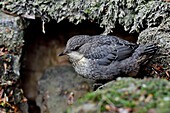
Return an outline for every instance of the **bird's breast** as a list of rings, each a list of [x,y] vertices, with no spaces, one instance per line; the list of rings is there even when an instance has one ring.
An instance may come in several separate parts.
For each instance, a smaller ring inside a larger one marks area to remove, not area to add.
[[[87,58],[83,57],[83,58],[77,61],[73,62],[73,66],[78,67],[88,67],[89,65],[89,60]]]
[[[82,59],[76,62],[73,62],[73,67],[74,67],[76,72],[79,74],[83,75],[87,75],[90,74],[91,70],[90,66],[91,68],[91,61],[88,59],[84,57]]]

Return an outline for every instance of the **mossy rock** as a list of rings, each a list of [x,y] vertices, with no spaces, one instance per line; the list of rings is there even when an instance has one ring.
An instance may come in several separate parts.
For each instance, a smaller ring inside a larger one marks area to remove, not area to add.
[[[52,19],[56,20],[58,22],[63,21],[61,20],[67,19],[71,22],[75,23],[76,24],[80,23],[84,20],[87,20],[92,21],[98,23],[101,27],[105,29],[104,34],[108,34],[108,33],[112,32],[112,28],[115,28],[116,24],[119,24],[123,26],[125,31],[134,32],[138,32],[138,33],[143,29],[153,26],[158,26],[162,21],[164,19],[168,18],[169,16],[170,3],[162,0],[138,0],[140,1],[132,0],[99,0],[95,1],[87,0],[36,0],[11,0],[1,0],[3,1],[0,3],[0,7],[2,4],[2,10],[8,11],[12,14],[15,14],[20,15],[26,18],[27,18],[35,19],[35,17],[41,17],[42,21],[48,21]]]
[[[105,113],[114,112],[123,113],[120,111],[124,111],[127,113],[131,112],[134,113],[151,113],[149,112],[156,113],[169,113],[170,111],[170,84],[167,80],[161,79],[150,79],[152,78],[146,79],[140,79],[126,78],[122,78],[115,81],[112,81],[96,91],[91,93],[89,93],[82,98],[78,101],[71,107],[67,110],[67,113],[79,113],[81,110],[81,113],[96,113],[100,112],[101,113]]]
[[[154,27],[148,28],[142,31],[139,35],[137,43],[142,44],[147,44],[152,43],[156,44],[159,48],[159,49],[151,60],[149,64],[147,69],[150,74],[151,75],[155,77],[165,78],[169,80],[170,80],[170,75],[169,77],[170,69],[170,17],[169,17],[161,23],[158,27]]]

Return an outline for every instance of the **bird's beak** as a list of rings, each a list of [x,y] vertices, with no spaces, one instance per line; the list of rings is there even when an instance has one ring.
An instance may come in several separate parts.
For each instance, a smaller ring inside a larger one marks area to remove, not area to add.
[[[59,54],[57,55],[60,56],[67,55],[63,52]]]

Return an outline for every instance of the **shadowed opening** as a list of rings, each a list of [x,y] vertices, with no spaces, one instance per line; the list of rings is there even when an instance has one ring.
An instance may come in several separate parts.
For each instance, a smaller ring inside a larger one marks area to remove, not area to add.
[[[43,73],[47,68],[58,65],[70,65],[69,60],[68,62],[67,56],[62,57],[58,57],[57,54],[61,53],[64,48],[66,44],[68,39],[75,35],[97,35],[101,34],[104,30],[100,28],[98,24],[87,21],[83,21],[83,22],[77,25],[75,25],[65,20],[59,23],[58,23],[54,20],[52,20],[48,23],[45,24],[45,35],[42,31],[42,22],[39,18],[34,20],[27,20],[31,23],[29,25],[25,30],[25,34],[24,39],[25,41],[22,53],[21,64],[21,77],[22,85],[24,92],[25,96],[28,98],[29,108],[30,113],[33,113],[34,110],[36,113],[40,112],[40,108],[36,107],[35,100],[38,93],[37,84],[38,81],[41,77]],[[115,29],[112,30],[114,31],[108,35],[115,35],[119,37],[132,42],[136,42],[138,34],[128,34],[130,33],[124,31],[122,26],[117,25]]]

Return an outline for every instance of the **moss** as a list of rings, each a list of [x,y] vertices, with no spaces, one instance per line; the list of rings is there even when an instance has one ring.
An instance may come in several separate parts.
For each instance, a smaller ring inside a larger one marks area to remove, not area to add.
[[[134,113],[144,113],[150,111],[148,110],[153,110],[157,113],[165,113],[170,112],[169,107],[170,109],[170,83],[167,81],[163,79],[144,79],[122,78],[122,79],[115,81],[113,81],[105,85],[102,89],[98,89],[97,91],[87,94],[86,96],[82,98],[76,103],[75,104],[72,110],[70,111],[74,111],[76,108],[75,106],[80,106],[84,104],[82,103],[93,103],[97,105],[98,107],[98,111],[104,112],[109,111],[116,112],[120,109],[129,109]],[[106,106],[113,106],[110,109]]]
[[[133,0],[97,0],[99,1],[83,0],[51,0],[45,1],[47,0],[30,0],[32,1],[26,0],[2,0],[1,4],[2,8],[2,10],[8,10],[10,13],[20,15],[29,18],[41,17],[43,21],[47,21],[53,19],[54,19],[58,22],[63,21],[61,20],[67,19],[71,22],[75,23],[76,24],[80,23],[82,20],[86,20],[93,21],[99,24],[100,24],[101,27],[105,28],[105,32],[104,33],[106,34],[111,32],[112,28],[114,28],[116,24],[119,24],[123,26],[126,31],[133,32],[140,32],[141,30],[151,26],[156,26],[160,24],[162,20],[162,19],[166,19],[169,15],[170,7],[170,3],[168,2],[164,2],[161,0],[137,0],[139,1]]]

